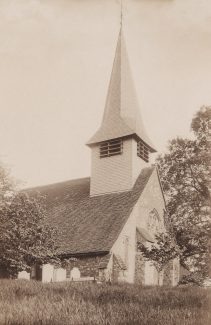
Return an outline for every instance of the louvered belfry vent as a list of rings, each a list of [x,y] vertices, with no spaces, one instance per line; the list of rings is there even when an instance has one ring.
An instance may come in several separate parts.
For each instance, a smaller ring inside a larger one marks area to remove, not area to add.
[[[149,162],[149,149],[143,141],[139,141],[137,144],[137,155],[141,158],[146,162]]]
[[[123,141],[120,137],[119,139],[112,140],[104,142],[103,141],[100,145],[100,158],[110,157],[111,156],[118,155],[122,154],[123,150]]]

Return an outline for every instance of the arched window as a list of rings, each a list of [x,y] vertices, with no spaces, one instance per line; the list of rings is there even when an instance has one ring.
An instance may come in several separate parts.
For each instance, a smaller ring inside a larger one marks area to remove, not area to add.
[[[156,209],[153,209],[149,214],[147,225],[147,230],[148,228],[149,232],[153,234],[157,233],[160,229],[160,218],[158,213]]]

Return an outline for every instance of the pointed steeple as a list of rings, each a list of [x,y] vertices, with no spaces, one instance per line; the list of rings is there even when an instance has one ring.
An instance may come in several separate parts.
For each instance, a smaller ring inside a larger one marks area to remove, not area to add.
[[[111,76],[104,113],[102,122],[100,127],[93,137],[88,141],[87,145],[92,146],[90,145],[113,139],[129,136],[133,136],[138,140],[142,140],[147,146],[151,153],[156,151],[148,136],[144,127],[139,108],[137,96],[131,72],[126,48],[123,35],[122,27],[122,23],[121,21],[120,29]]]

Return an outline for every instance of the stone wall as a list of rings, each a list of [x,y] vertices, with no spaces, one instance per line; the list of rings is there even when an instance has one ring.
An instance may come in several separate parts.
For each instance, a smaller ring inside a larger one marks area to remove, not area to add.
[[[121,270],[117,260],[115,256],[113,258],[112,276],[112,282],[116,283],[118,282],[120,277],[121,277],[121,273],[120,275]]]
[[[163,276],[163,285],[170,286],[172,286],[173,274],[173,261],[171,261],[165,266]]]
[[[70,273],[73,268],[78,268],[81,277],[93,277],[97,280],[103,280],[99,278],[103,276],[107,277],[106,276],[105,271],[107,267],[110,257],[109,253],[108,255],[104,256],[96,256],[94,257],[88,256],[78,258],[75,260],[71,260],[70,259],[69,264],[66,268],[67,270],[67,274]]]
[[[127,267],[127,272],[123,272],[125,273],[120,277],[124,277],[120,281],[125,281],[129,283],[134,283],[135,265],[136,240],[136,222],[134,214],[132,213],[126,223],[118,237],[112,248],[112,253],[115,255],[120,257]],[[127,239],[127,245],[124,244],[126,243],[125,239]]]
[[[179,259],[176,258],[172,260],[168,262],[168,263],[165,267],[163,273],[163,285],[174,286],[176,286],[178,283],[180,279],[180,275],[182,271],[180,268],[180,264]]]
[[[173,274],[172,285],[175,286],[179,283],[180,277],[180,262],[179,258],[175,258],[173,261]]]
[[[180,265],[180,266],[179,280],[183,280],[181,279],[186,276],[190,273],[187,269]]]
[[[144,228],[147,230],[150,213],[154,210],[156,210],[159,216],[160,224],[160,231],[164,230],[164,215],[165,203],[160,185],[156,169],[155,169],[152,174],[140,198],[134,208],[134,213],[136,214],[137,226],[138,227]]]
[[[145,282],[145,262],[141,253],[137,252],[136,254],[135,265],[135,283],[138,284],[142,284],[142,286]]]
[[[129,240],[128,253],[129,258],[128,261],[128,268],[127,272],[124,272],[124,281],[132,283],[136,282],[138,283],[156,285],[158,284],[158,276],[157,272],[154,267],[150,267],[149,262],[148,264],[143,262],[138,254],[136,244],[136,231],[137,227],[143,228],[148,231],[152,238],[153,236],[148,229],[148,225],[149,217],[151,212],[156,209],[159,216],[160,223],[159,227],[161,230],[164,229],[164,222],[163,218],[164,214],[165,204],[159,182],[156,169],[155,169],[148,182],[143,192],[138,201],[134,207],[132,212],[130,216],[122,230],[117,240],[112,248],[112,252],[116,255],[119,255],[125,262],[125,253],[124,238],[127,236]]]

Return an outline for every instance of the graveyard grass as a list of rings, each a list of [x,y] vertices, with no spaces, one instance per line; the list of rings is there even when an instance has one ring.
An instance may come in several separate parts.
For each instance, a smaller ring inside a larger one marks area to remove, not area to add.
[[[211,296],[211,290],[197,287],[179,287],[175,288],[159,287],[145,287],[125,284],[119,285],[110,285],[90,283],[57,283],[43,284],[39,282],[19,280],[0,280],[0,324],[17,325],[47,324],[51,325],[90,324],[112,324],[116,325],[120,324],[163,325],[190,325],[211,324],[211,316],[209,311]]]

